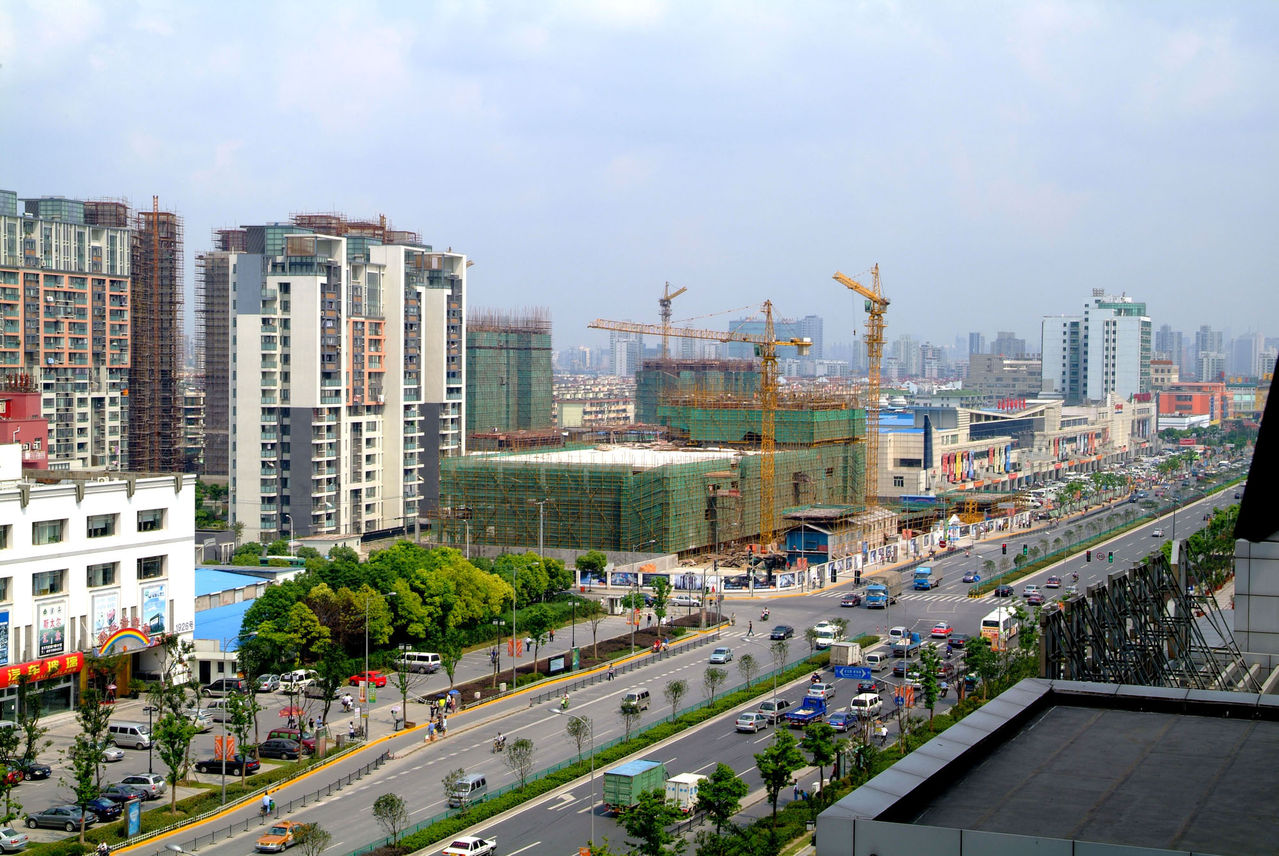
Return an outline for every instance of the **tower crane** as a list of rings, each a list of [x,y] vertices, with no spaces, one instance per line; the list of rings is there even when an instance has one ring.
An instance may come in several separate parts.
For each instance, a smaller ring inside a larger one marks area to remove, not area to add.
[[[868,315],[865,341],[867,346],[869,368],[866,406],[867,424],[866,459],[864,463],[864,478],[863,499],[868,509],[878,505],[878,461],[881,366],[884,340],[884,314],[890,302],[882,293],[877,263],[871,270],[871,288],[837,271],[833,276],[835,280],[865,298],[865,310]]]
[[[670,283],[666,282],[663,296],[659,300],[659,314],[663,330],[662,334],[661,357],[664,361],[669,356],[668,341],[672,311],[671,305],[674,298],[687,291],[687,287],[680,287],[672,293]]]
[[[764,334],[759,335],[736,331],[719,331],[597,319],[587,326],[591,328],[625,332],[710,340],[721,342],[741,342],[754,344],[756,355],[761,359],[760,378],[761,431],[760,502],[760,544],[763,551],[772,550],[774,530],[775,488],[774,480],[775,414],[778,397],[778,370],[776,350],[778,346],[794,346],[802,357],[813,344],[810,338],[795,338],[779,340],[775,338],[772,302],[766,300],[762,307],[765,318]]]

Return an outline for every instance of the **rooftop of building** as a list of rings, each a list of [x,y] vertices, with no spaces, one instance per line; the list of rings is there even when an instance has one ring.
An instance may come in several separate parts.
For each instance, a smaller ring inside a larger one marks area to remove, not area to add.
[[[238,573],[217,568],[196,566],[195,571],[195,589],[194,594],[198,597],[238,588],[263,582],[263,576]]]
[[[861,509],[855,506],[843,505],[813,505],[789,511],[782,516],[786,519],[805,521],[834,521],[851,518],[857,515]]]
[[[640,446],[608,445],[591,448],[569,449],[518,454],[498,453],[479,456],[491,460],[497,460],[528,464],[546,464],[560,466],[595,466],[616,465],[627,466],[633,469],[651,469],[673,465],[732,459],[740,451],[720,449],[693,449],[653,448]]]
[[[977,833],[1032,836],[1019,851],[1015,841],[1004,840],[1005,852],[1026,852],[1053,839],[1186,851],[1243,854],[1272,853],[1279,833],[1279,771],[1273,763],[1279,744],[1279,697],[1254,694],[1097,684],[1031,679],[1018,684],[830,808],[833,822],[859,818],[900,824],[903,844],[917,836],[964,835],[964,852],[994,852]],[[936,852],[954,852],[943,845]]]

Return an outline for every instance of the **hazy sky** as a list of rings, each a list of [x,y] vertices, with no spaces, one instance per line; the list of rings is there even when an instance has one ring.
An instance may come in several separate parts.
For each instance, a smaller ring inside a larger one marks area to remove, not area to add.
[[[120,197],[149,206],[151,193],[186,218],[188,269],[214,227],[285,219],[293,212],[337,210],[361,219],[385,213],[396,227],[420,231],[427,242],[471,255],[470,304],[488,307],[548,306],[558,346],[605,339],[584,325],[596,316],[654,322],[664,281],[690,288],[675,304],[676,321],[772,300],[782,315],[823,314],[827,341],[847,341],[864,323],[861,302],[830,278],[835,269],[856,276],[878,261],[889,308],[888,331],[948,345],[958,333],[1012,329],[1038,345],[1039,315],[1078,312],[1094,287],[1147,300],[1154,323],[1279,334],[1276,273],[1279,148],[1279,4],[1270,2],[984,3],[723,2],[117,3],[0,1],[0,186],[25,196]],[[689,322],[719,328],[739,312]]]

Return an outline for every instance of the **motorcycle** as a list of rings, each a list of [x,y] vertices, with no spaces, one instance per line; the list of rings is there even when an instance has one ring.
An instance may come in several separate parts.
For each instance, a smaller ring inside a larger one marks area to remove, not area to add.
[[[761,613],[761,620],[766,622],[769,618],[769,614],[770,614],[768,609],[763,609]]]
[[[497,753],[504,751],[506,740],[506,738],[504,737],[494,738],[492,752]]]

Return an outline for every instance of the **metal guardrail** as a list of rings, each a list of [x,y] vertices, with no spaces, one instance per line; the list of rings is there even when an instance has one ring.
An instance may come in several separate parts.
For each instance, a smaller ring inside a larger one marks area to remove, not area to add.
[[[672,640],[668,648],[664,651],[653,653],[649,648],[650,655],[614,667],[614,677],[626,674],[679,653],[715,642],[720,642],[723,624],[709,632],[693,638]],[[555,687],[529,696],[529,706],[561,697],[564,693],[586,688],[609,679],[607,670],[586,675],[568,682],[559,681]]]
[[[390,758],[390,753],[384,751],[378,757],[354,771],[339,777],[325,786],[283,803],[278,803],[269,819],[273,820],[319,799],[342,789],[382,766]],[[183,820],[181,824],[151,831],[124,842],[124,846],[155,838],[221,813],[230,808],[246,806],[259,798],[270,789],[277,789],[288,783],[288,779],[265,786],[243,796],[235,801],[219,807],[197,818]],[[198,851],[202,844],[210,845],[236,834],[247,831],[254,825],[265,826],[269,818],[259,814],[242,820],[234,821],[211,830],[208,834],[198,835],[181,845],[183,849],[193,852]],[[166,850],[155,850],[156,856],[167,856]],[[343,756],[339,755],[329,760],[335,760]]]

